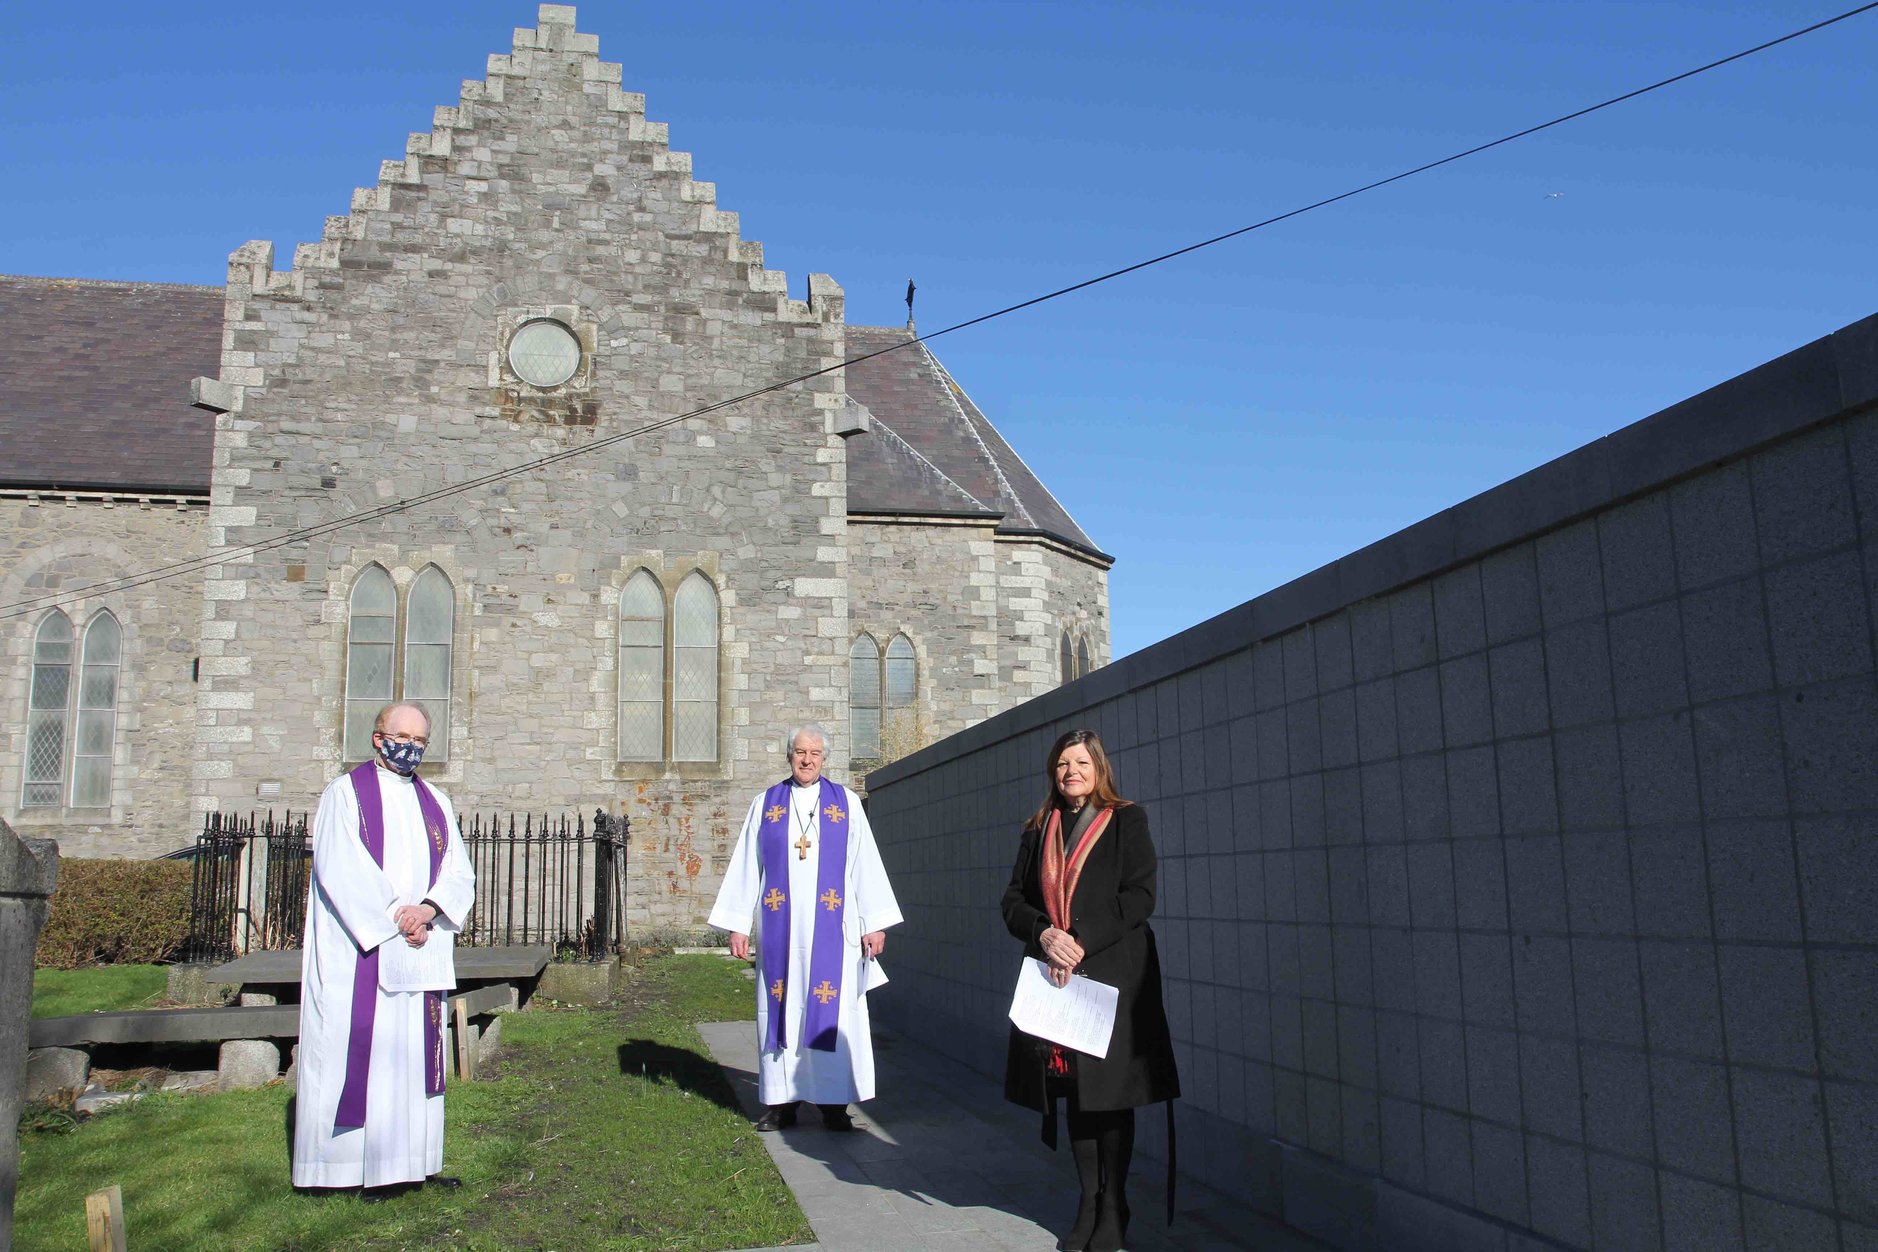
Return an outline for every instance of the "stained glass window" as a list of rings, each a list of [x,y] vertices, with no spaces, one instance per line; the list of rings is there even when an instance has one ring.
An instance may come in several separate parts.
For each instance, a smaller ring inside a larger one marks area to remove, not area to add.
[[[659,581],[643,569],[634,574],[622,591],[619,609],[619,690],[618,759],[625,761],[659,761],[663,753],[664,705],[665,603]]]
[[[675,598],[673,690],[673,760],[680,762],[709,762],[718,760],[718,601],[715,587],[704,573],[694,573],[682,583]]]
[[[443,572],[434,566],[427,568],[413,584],[407,600],[403,688],[400,699],[421,703],[429,717],[430,727],[426,760],[443,761],[448,759],[448,733],[451,708],[454,607],[453,584]]]
[[[878,644],[870,634],[863,633],[854,640],[850,650],[850,728],[852,756],[857,759],[875,759],[881,755],[881,657]]]
[[[108,612],[99,612],[85,631],[77,706],[77,732],[74,743],[71,800],[72,807],[96,808],[109,806],[121,656],[121,632],[117,619]]]
[[[21,807],[58,806],[61,802],[65,749],[67,739],[74,639],[72,624],[62,611],[53,610],[41,623],[35,636],[30,687]]]
[[[344,754],[348,760],[365,760],[372,756],[371,735],[375,716],[393,697],[396,592],[389,573],[380,566],[370,565],[358,576],[349,601],[344,743]]]
[[[557,387],[569,381],[579,371],[581,352],[579,341],[570,329],[559,322],[545,319],[526,322],[511,337],[508,349],[508,360],[516,375],[528,384],[543,389]]]

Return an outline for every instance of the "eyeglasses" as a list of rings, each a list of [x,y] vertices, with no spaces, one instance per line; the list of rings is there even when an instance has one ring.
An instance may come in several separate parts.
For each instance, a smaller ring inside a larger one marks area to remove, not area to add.
[[[406,746],[414,744],[420,747],[427,747],[428,742],[427,737],[404,734],[395,735],[380,731],[375,733],[378,737],[400,746]]]

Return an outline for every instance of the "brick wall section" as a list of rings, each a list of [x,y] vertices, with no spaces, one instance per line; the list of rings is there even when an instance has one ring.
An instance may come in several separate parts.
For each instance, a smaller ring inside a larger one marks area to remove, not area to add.
[[[109,610],[121,625],[123,649],[112,775],[112,802],[108,810],[20,807],[33,639],[44,615],[37,613],[0,622],[0,718],[11,729],[0,757],[0,810],[23,835],[57,839],[63,856],[145,858],[191,844],[197,831],[188,796],[197,696],[192,678],[202,581],[197,575],[125,590],[88,595],[62,607],[79,635],[99,610]],[[199,504],[178,509],[176,504],[47,499],[39,503],[9,497],[0,503],[0,603],[13,604],[41,595],[65,592],[198,556],[204,551],[205,511]]]
[[[1870,1031],[1878,983],[1878,702],[1873,656],[1878,555],[1878,317],[1808,346],[1082,680],[874,774],[869,808],[908,918],[882,1015],[997,1075],[1016,951],[995,914],[1023,815],[1039,802],[1043,752],[1062,729],[1094,725],[1114,751],[1125,792],[1148,806],[1162,859],[1157,927],[1183,1080],[1181,1165],[1339,1247],[1369,1249],[1878,1248],[1878,1052]]]

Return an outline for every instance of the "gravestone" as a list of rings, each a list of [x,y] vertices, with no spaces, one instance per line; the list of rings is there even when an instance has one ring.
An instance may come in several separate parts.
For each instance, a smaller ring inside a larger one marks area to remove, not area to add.
[[[12,1219],[18,1172],[17,1126],[24,1088],[31,1013],[32,981],[36,944],[47,915],[47,901],[57,881],[58,845],[51,840],[23,840],[0,818],[0,1248],[11,1247]]]

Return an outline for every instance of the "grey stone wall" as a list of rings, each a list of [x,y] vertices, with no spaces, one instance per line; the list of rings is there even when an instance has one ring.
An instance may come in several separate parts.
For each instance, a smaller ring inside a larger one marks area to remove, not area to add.
[[[918,741],[928,744],[972,725],[990,715],[1060,685],[1057,639],[1065,627],[1089,639],[1093,663],[1102,664],[1108,657],[1107,579],[1105,566],[1054,543],[996,535],[992,525],[868,517],[849,521],[852,633],[867,631],[884,647],[896,632],[904,632],[914,645],[919,663]]]
[[[245,804],[263,777],[303,804],[339,769],[346,596],[367,562],[379,561],[403,584],[434,563],[459,593],[450,758],[435,777],[461,808],[625,808],[635,819],[635,904],[645,925],[695,927],[714,894],[713,857],[722,857],[748,794],[779,768],[743,731],[766,746],[792,718],[844,722],[847,624],[844,455],[828,417],[842,401],[839,373],[711,417],[633,438],[615,448],[332,536],[271,551],[210,577],[205,645],[226,659],[203,683],[195,803],[203,809]],[[239,544],[611,436],[842,359],[842,293],[818,278],[814,304],[788,299],[785,285],[677,152],[564,7],[544,6],[539,30],[526,30],[397,161],[279,275],[267,244],[245,246],[231,261],[222,381],[238,391],[238,409],[218,419],[211,517],[214,541]],[[663,769],[614,763],[617,590],[640,564],[675,577],[701,569],[720,593],[721,760]],[[504,328],[550,311],[582,335],[588,358],[574,384],[546,394],[518,385],[498,359]]]
[[[43,613],[0,621],[0,722],[8,731],[0,752],[0,812],[24,834],[58,839],[64,854],[83,857],[151,857],[191,843],[195,835],[188,784],[194,742],[196,633],[202,595],[201,575],[115,591],[86,594],[82,589],[203,553],[206,511],[199,505],[48,497],[39,502],[0,497],[0,603],[11,604],[53,593],[79,594],[61,606],[78,633],[101,609],[113,613],[122,628],[122,659],[109,809],[20,808],[33,644]]]
[[[1878,585],[1878,317],[1821,340],[1090,676],[874,773],[869,809],[908,919],[881,1014],[994,1075],[1001,1072],[1005,1007],[1018,954],[995,913],[1024,816],[1044,793],[1043,754],[1062,729],[1093,725],[1112,749],[1125,793],[1147,805],[1162,860],[1157,928],[1186,1098],[1179,1103],[1182,1168],[1341,1247],[1403,1249],[1866,1249],[1878,1246],[1878,1049],[1870,1029],[1878,992],[1878,721],[1873,599]],[[1150,1152],[1163,1149],[1154,1116],[1142,1122]]]

